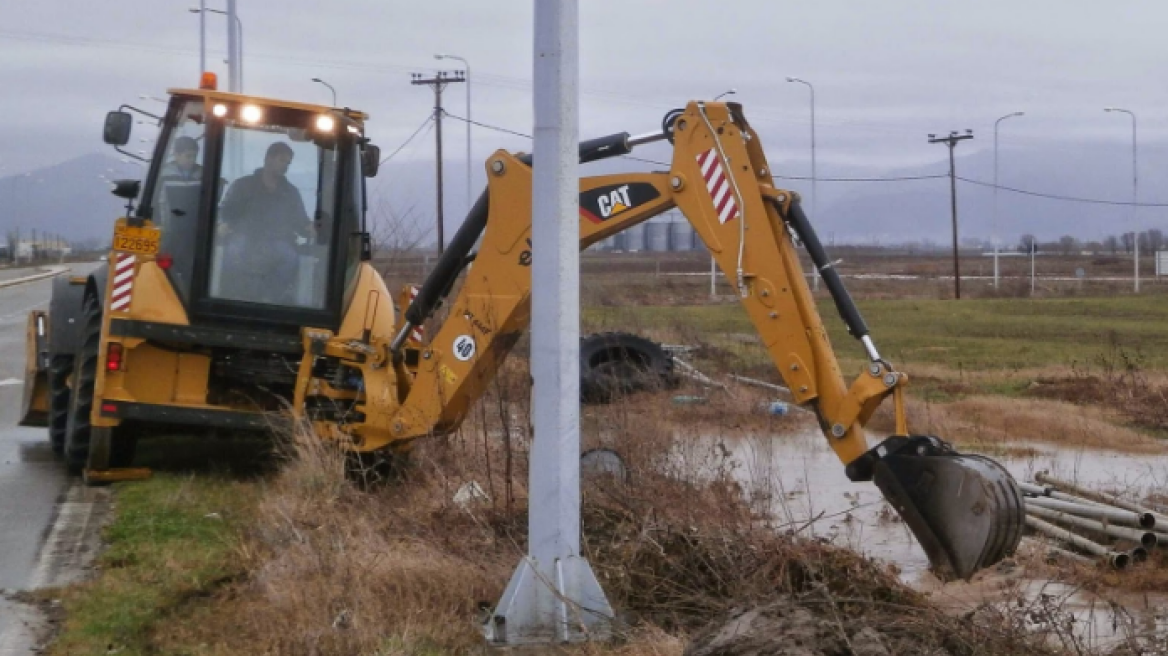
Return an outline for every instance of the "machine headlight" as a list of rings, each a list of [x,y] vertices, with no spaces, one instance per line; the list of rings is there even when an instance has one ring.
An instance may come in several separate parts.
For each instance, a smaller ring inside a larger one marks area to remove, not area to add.
[[[258,123],[262,117],[262,110],[259,106],[253,105],[244,105],[241,111],[241,117],[243,121],[250,123]]]
[[[221,104],[215,104],[212,109],[212,112],[215,117],[221,118],[227,115],[228,109],[226,105],[219,103]]]
[[[315,125],[317,130],[323,132],[332,132],[334,129],[336,124],[335,119],[331,116],[325,115],[317,116]]]

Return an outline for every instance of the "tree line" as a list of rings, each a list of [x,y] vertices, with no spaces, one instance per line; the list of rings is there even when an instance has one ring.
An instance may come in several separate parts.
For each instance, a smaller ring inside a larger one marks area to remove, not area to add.
[[[1120,253],[1130,254],[1134,252],[1137,236],[1136,232],[1126,232],[1116,235],[1110,235],[1101,240],[1082,241],[1070,235],[1065,235],[1053,242],[1042,242],[1033,234],[1023,234],[1017,245],[1018,252],[1028,253],[1032,251],[1054,253],[1065,255],[1086,251],[1116,255]],[[1161,230],[1152,229],[1138,233],[1139,252],[1149,254],[1163,249],[1168,245]]]

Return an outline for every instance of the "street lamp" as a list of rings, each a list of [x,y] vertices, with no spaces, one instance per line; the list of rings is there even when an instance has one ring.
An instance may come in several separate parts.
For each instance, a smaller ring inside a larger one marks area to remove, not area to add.
[[[243,56],[243,30],[242,23],[238,16],[230,14],[222,10],[210,9],[203,7],[193,7],[188,9],[190,13],[200,14],[202,23],[202,16],[205,12],[218,14],[226,16],[233,16],[238,33],[237,44],[238,51],[235,58],[237,61],[229,61],[229,65],[235,69],[236,75],[237,88],[229,90],[236,92],[242,93],[243,85],[243,68],[242,64]],[[201,41],[201,48],[200,61],[205,67],[205,37]]]
[[[1132,173],[1133,177],[1132,196],[1132,215],[1134,250],[1134,293],[1139,293],[1140,289],[1139,258],[1139,234],[1137,222],[1138,183],[1137,154],[1137,121],[1135,113],[1124,108],[1108,107],[1103,111],[1129,114],[1132,124]]]
[[[1011,118],[1024,116],[1025,112],[1017,111],[998,118],[994,125],[994,177],[993,216],[992,237],[994,258],[993,262],[994,290],[999,289],[999,267],[998,220],[998,134],[999,124],[1004,120]]]
[[[816,206],[818,198],[817,187],[816,154],[815,121],[815,95],[814,88],[812,84],[802,79],[794,77],[786,77],[786,81],[790,83],[797,83],[805,85],[809,89],[810,95],[810,122],[811,156],[812,200],[812,217],[817,216]]]
[[[818,195],[817,186],[816,148],[815,127],[815,94],[813,85],[807,81],[799,78],[787,76],[785,80],[789,83],[797,83],[805,85],[810,91],[810,128],[811,162],[812,203],[811,212],[812,217],[818,217],[817,208]],[[818,291],[820,275],[816,270],[813,276],[814,290]]]
[[[312,78],[311,81],[321,84],[329,88],[332,93],[332,106],[336,108],[337,104],[336,91],[334,87],[320,78]]]
[[[729,95],[736,95],[736,89],[732,88],[714,97],[713,99],[714,103],[724,96]]]
[[[471,89],[471,71],[469,63],[464,57],[442,53],[437,53],[433,57],[438,60],[449,59],[461,62],[466,70],[465,78],[466,82],[466,164],[466,194],[467,212],[469,213],[472,203],[472,182],[471,178],[472,168],[472,156]]]

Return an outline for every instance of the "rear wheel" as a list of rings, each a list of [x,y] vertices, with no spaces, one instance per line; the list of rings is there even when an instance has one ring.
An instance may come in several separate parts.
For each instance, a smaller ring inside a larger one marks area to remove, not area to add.
[[[98,471],[117,468],[127,467],[132,464],[137,444],[137,435],[125,427],[91,427],[86,468]]]
[[[70,355],[53,355],[50,360],[48,371],[49,414],[48,429],[52,452],[57,455],[63,454],[65,445],[70,403],[71,390],[68,383],[74,368],[74,358]]]
[[[72,394],[70,398],[64,442],[64,455],[68,471],[72,474],[80,474],[86,465],[89,455],[92,411],[100,342],[102,317],[98,300],[93,296],[85,296],[82,313],[83,327],[81,345],[74,362]]]

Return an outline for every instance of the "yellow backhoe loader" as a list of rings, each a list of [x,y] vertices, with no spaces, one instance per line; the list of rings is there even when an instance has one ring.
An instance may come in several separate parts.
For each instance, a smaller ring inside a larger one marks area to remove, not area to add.
[[[365,228],[365,178],[376,174],[380,153],[364,136],[364,113],[220,92],[209,82],[199,89],[173,90],[145,181],[119,181],[114,192],[131,204],[116,224],[109,263],[90,275],[58,280],[48,313],[31,314],[25,421],[49,427],[51,441],[72,470],[99,480],[129,463],[136,440],[175,425],[238,429],[261,429],[290,400],[293,415],[310,422],[322,438],[354,452],[406,451],[414,440],[456,430],[530,321],[532,156],[498,151],[485,162],[488,185],[405,312],[399,315],[382,278],[370,264],[370,240]],[[795,401],[815,411],[824,434],[853,481],[873,480],[915,533],[939,574],[965,578],[1013,552],[1024,525],[1021,496],[1013,479],[999,464],[982,456],[961,454],[936,437],[910,434],[904,407],[905,375],[883,359],[793,192],[776,187],[759,138],[736,103],[693,102],[666,115],[660,131],[635,138],[623,133],[580,143],[581,163],[626,154],[640,144],[668,139],[674,146],[669,171],[583,177],[579,196],[581,249],[675,207],[685,215],[730,280]],[[851,384],[845,384],[796,256],[796,239],[806,248],[850,332],[861,344],[869,364]],[[887,396],[895,404],[896,434],[871,447],[862,427]],[[105,141],[119,147],[128,142],[132,108],[125,106],[107,117]],[[417,330],[445,303],[448,317],[419,342]]]

